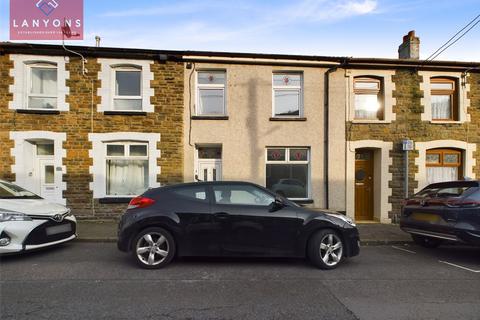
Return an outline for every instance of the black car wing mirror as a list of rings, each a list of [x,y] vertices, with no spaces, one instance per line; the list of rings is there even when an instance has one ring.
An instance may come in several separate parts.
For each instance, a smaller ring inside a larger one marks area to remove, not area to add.
[[[270,212],[278,211],[279,210],[286,206],[286,205],[283,199],[282,198],[277,196],[274,201],[270,204],[269,209]]]

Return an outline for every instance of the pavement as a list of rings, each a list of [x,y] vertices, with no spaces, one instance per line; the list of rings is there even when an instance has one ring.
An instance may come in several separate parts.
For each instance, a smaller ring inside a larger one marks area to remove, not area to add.
[[[407,244],[412,242],[411,237],[400,229],[398,225],[394,224],[368,223],[358,223],[357,226],[360,234],[361,244],[364,245],[398,245]],[[114,220],[79,220],[77,228],[78,240],[86,242],[116,242],[117,236],[117,228],[118,222]]]

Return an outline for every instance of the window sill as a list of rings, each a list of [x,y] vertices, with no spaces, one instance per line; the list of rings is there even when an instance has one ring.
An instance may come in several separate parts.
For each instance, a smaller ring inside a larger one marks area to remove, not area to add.
[[[461,124],[465,123],[465,121],[451,120],[430,120],[428,121],[432,124]]]
[[[136,115],[141,116],[146,116],[147,114],[147,112],[137,111],[104,111],[104,115],[117,115],[134,116]]]
[[[192,116],[191,119],[194,120],[227,120],[230,118],[227,116]]]
[[[308,119],[304,117],[272,117],[268,120],[273,121],[305,121]]]
[[[27,114],[32,114],[51,115],[56,115],[60,114],[60,111],[58,110],[51,110],[33,109],[16,109],[17,114],[18,113]]]
[[[299,200],[292,199],[288,199],[291,201],[295,203],[300,205],[305,204],[310,204],[314,203],[314,200],[312,199],[297,199]]]
[[[357,124],[387,124],[391,123],[391,121],[383,120],[360,120],[356,119],[358,120],[351,120],[352,123]]]
[[[120,204],[129,203],[133,197],[105,197],[99,199],[99,203],[104,204]]]

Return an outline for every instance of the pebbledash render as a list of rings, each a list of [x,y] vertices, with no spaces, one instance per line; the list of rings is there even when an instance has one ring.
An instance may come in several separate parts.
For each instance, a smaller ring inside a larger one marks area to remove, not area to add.
[[[182,182],[210,180],[241,180],[255,182],[306,206],[343,212],[357,220],[395,221],[405,195],[405,152],[401,144],[407,139],[412,147],[408,154],[408,193],[412,194],[431,182],[458,179],[475,179],[479,173],[477,146],[480,138],[480,64],[454,61],[424,61],[419,59],[420,41],[414,32],[408,32],[399,48],[399,59],[362,58],[108,48],[90,47],[68,47],[84,56],[84,75],[81,57],[54,45],[1,43],[0,70],[2,77],[0,84],[0,178],[10,180],[56,202],[65,203],[80,217],[96,217],[119,216],[130,199],[147,188]],[[249,194],[231,195],[233,203],[249,202]]]

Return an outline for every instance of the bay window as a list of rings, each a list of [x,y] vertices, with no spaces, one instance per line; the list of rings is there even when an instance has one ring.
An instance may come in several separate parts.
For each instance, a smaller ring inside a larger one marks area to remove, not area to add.
[[[303,81],[301,73],[273,73],[273,117],[299,117],[303,116]]]
[[[135,196],[141,194],[148,188],[149,184],[148,179],[149,175],[148,144],[136,142],[114,142],[105,144],[106,158],[106,196]]]
[[[57,107],[58,90],[57,81],[57,66],[53,64],[41,63],[43,64],[32,64],[27,66],[29,83],[27,93],[27,107],[30,109],[56,109]]]
[[[267,148],[266,153],[266,187],[273,192],[291,199],[308,199],[310,195],[309,185],[310,185],[309,177],[310,167],[309,149],[300,147],[296,148]]]
[[[196,114],[200,116],[221,116],[226,115],[225,90],[226,84],[226,71],[199,71],[197,74],[197,103]]]

